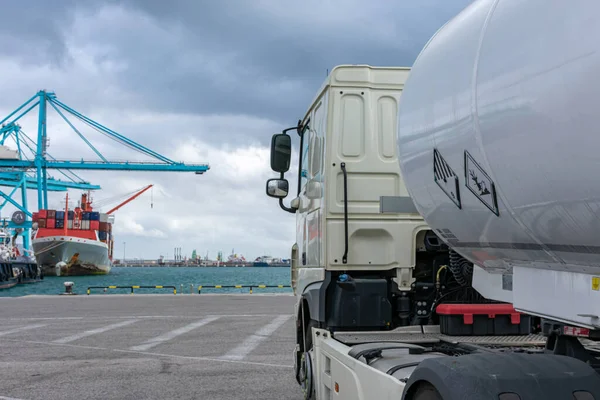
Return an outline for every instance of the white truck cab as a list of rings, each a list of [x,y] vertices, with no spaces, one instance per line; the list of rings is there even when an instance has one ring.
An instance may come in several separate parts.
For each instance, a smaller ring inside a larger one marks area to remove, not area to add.
[[[292,284],[298,299],[297,317],[303,322],[298,333],[310,323],[336,329],[387,329],[400,323],[394,320],[390,284],[398,296],[411,291],[415,284],[414,270],[417,263],[438,254],[441,244],[429,229],[409,198],[400,172],[396,147],[398,104],[409,69],[376,67],[357,65],[342,65],[332,70],[299,125],[293,129],[299,136],[300,147],[299,180],[290,184],[284,178],[268,180],[267,191],[269,195],[281,198],[282,188],[290,188],[296,195],[288,207],[281,203],[283,209],[297,215],[296,243],[292,247]],[[287,155],[291,147],[291,138],[286,132],[273,136],[272,168],[283,175],[289,168],[289,161],[278,164],[278,150]],[[348,291],[331,282],[344,283],[344,279],[351,279],[352,291]],[[386,304],[377,313],[373,308],[373,304]],[[363,279],[367,274],[379,279]],[[425,299],[421,311],[426,315]]]

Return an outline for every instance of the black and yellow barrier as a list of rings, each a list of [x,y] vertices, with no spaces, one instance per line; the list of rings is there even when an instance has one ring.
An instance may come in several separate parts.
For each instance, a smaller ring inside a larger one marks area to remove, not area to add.
[[[130,289],[132,294],[134,293],[134,289],[173,289],[173,294],[177,294],[176,287],[174,286],[163,286],[159,285],[151,286],[140,286],[136,285],[132,286],[117,286],[111,285],[109,286],[92,286],[87,288],[87,295],[90,295],[91,289]]]
[[[198,285],[198,294],[201,294],[201,290],[204,288],[220,289],[227,288],[249,288],[249,293],[252,294],[254,288],[264,289],[265,288],[287,288],[292,287],[289,285]]]

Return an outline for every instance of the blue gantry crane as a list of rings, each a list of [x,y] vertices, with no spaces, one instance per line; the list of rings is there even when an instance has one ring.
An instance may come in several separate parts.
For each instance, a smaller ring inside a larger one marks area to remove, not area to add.
[[[12,171],[3,169],[0,173],[0,186],[12,188],[11,192],[7,194],[0,190],[0,195],[4,200],[0,205],[0,213],[9,203],[23,213],[21,219],[16,222],[12,219],[3,221],[3,227],[13,230],[19,235],[23,234],[23,246],[25,250],[29,250],[29,230],[31,226],[31,214],[27,208],[27,190],[38,190],[37,178],[28,172],[21,170]],[[0,157],[22,160],[30,159],[27,154],[26,149],[35,154],[35,144],[21,129],[20,125],[13,123],[0,126]],[[47,191],[66,191],[70,188],[85,190],[98,190],[101,186],[91,184],[74,173],[67,171],[58,171],[68,180],[60,180],[50,176],[47,180]],[[17,150],[13,151],[4,146],[10,138],[15,142]],[[21,202],[12,199],[19,188],[21,193]]]
[[[196,174],[202,174],[209,170],[209,164],[188,164],[174,161],[120,134],[89,118],[58,100],[54,92],[41,90],[2,120],[0,122],[0,186],[14,187],[8,195],[0,190],[0,195],[5,200],[0,206],[0,211],[8,202],[24,213],[24,218],[17,226],[25,229],[24,240],[24,248],[29,249],[29,236],[28,231],[31,225],[31,216],[27,204],[27,189],[37,190],[38,209],[48,209],[48,191],[65,191],[71,188],[86,190],[97,190],[101,188],[80,178],[71,170],[147,171],[192,172]],[[98,156],[99,160],[58,160],[47,153],[48,134],[47,123],[48,105],[52,108],[93,152]],[[111,161],[105,157],[75,125],[67,116],[73,117],[96,131],[121,144],[150,157],[150,161]],[[17,122],[38,106],[37,140],[35,141],[25,134]],[[10,138],[14,139],[17,149],[13,154],[4,144]],[[60,180],[50,176],[48,170],[56,170],[68,180]],[[19,187],[21,191],[21,204],[12,198]],[[31,153],[29,158],[25,149]]]

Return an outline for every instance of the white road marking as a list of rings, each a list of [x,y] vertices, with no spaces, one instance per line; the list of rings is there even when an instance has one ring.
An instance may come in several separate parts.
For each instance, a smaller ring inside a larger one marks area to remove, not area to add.
[[[17,317],[13,318],[10,318],[2,319],[6,321],[13,320],[19,321],[24,320],[69,320],[82,319],[85,317]]]
[[[99,328],[82,332],[71,336],[65,337],[52,342],[62,344],[75,341],[82,338],[109,331],[118,328],[132,324],[138,320],[129,320],[114,324],[109,325]]]
[[[37,324],[35,325],[30,325],[22,327],[4,331],[0,331],[0,336],[3,336],[28,330],[39,328],[46,326],[46,324]]]
[[[189,356],[175,355],[159,353],[139,351],[123,350],[115,349],[112,351],[119,352],[123,352],[133,354],[149,355],[154,356],[174,358],[181,359],[196,360],[203,361],[222,362],[240,364],[254,365],[263,366],[267,366],[281,368],[294,368],[290,365],[277,364],[258,362],[244,361],[234,360],[230,360],[219,358],[196,356]]]
[[[23,399],[19,399],[10,397],[0,396],[0,400],[21,400]]]
[[[275,367],[280,368],[293,368],[292,365],[277,364],[269,363],[245,361],[228,360],[210,357],[194,356],[189,356],[175,355],[160,353],[137,351],[118,349],[112,349],[104,347],[100,347],[81,345],[56,343],[54,342],[34,341],[15,339],[2,340],[9,342],[24,343],[45,345],[66,347],[98,350],[132,354],[137,354],[153,356],[203,361],[220,362],[251,365]],[[1,396],[0,400],[4,400]]]
[[[90,349],[106,351],[110,349],[103,347],[80,345],[64,343],[60,343],[41,341],[36,341],[16,339],[3,339],[2,342],[9,342],[22,343],[33,344],[46,345],[66,347],[86,349]],[[0,344],[1,346],[1,341]]]
[[[200,320],[169,332],[165,334],[151,339],[140,345],[131,347],[130,350],[137,351],[144,351],[182,335],[216,320],[220,318],[219,316],[211,316]]]
[[[237,361],[242,360],[251,352],[263,341],[269,337],[291,317],[290,315],[281,315],[276,318],[269,324],[261,328],[252,335],[248,337],[239,345],[232,349],[226,354],[218,358],[220,359],[225,360],[235,360]]]

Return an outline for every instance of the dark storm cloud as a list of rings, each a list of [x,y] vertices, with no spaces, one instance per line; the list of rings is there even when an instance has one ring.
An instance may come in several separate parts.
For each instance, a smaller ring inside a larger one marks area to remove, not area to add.
[[[13,3],[21,19],[1,28],[3,42],[14,56],[56,63],[67,57],[65,41],[69,40],[82,46],[86,43],[108,49],[101,55],[97,55],[97,62],[112,60],[122,64],[112,77],[122,89],[135,94],[135,107],[196,114],[245,114],[291,124],[302,114],[331,67],[341,63],[410,66],[423,45],[438,28],[467,5],[469,0],[348,1],[337,3],[323,0],[294,3],[275,1],[245,1],[239,0],[217,1],[107,0],[104,4],[114,8],[102,16],[100,2],[91,9],[88,2],[78,3],[75,9],[70,1],[46,2]],[[85,20],[77,31],[73,31],[73,9]],[[8,46],[15,34],[20,39]]]
[[[122,84],[129,86],[131,90],[146,90],[149,96],[153,88],[161,87],[162,97],[147,97],[150,105],[157,107],[175,107],[179,110],[195,113],[243,113],[291,123],[301,115],[326,75],[327,69],[341,63],[381,65],[411,65],[419,51],[432,34],[445,22],[467,5],[467,0],[419,1],[390,2],[386,1],[343,2],[335,4],[325,1],[303,2],[301,6],[272,1],[195,1],[167,2],[155,0],[126,0],[127,7],[149,14],[162,27],[176,29],[180,34],[180,44],[177,48],[148,50],[146,62],[132,62],[131,70],[124,74]],[[124,43],[122,57],[136,51]],[[151,80],[154,84],[145,86]]]
[[[49,64],[57,66],[63,65],[68,57],[65,40],[68,33],[64,30],[72,24],[76,12],[80,7],[84,7],[91,11],[98,7],[98,2],[94,7],[94,2],[87,0],[61,0],[57,1],[35,0],[13,1],[2,1],[2,22],[0,26],[0,49],[2,49],[2,57],[13,57],[22,64],[45,65]]]

